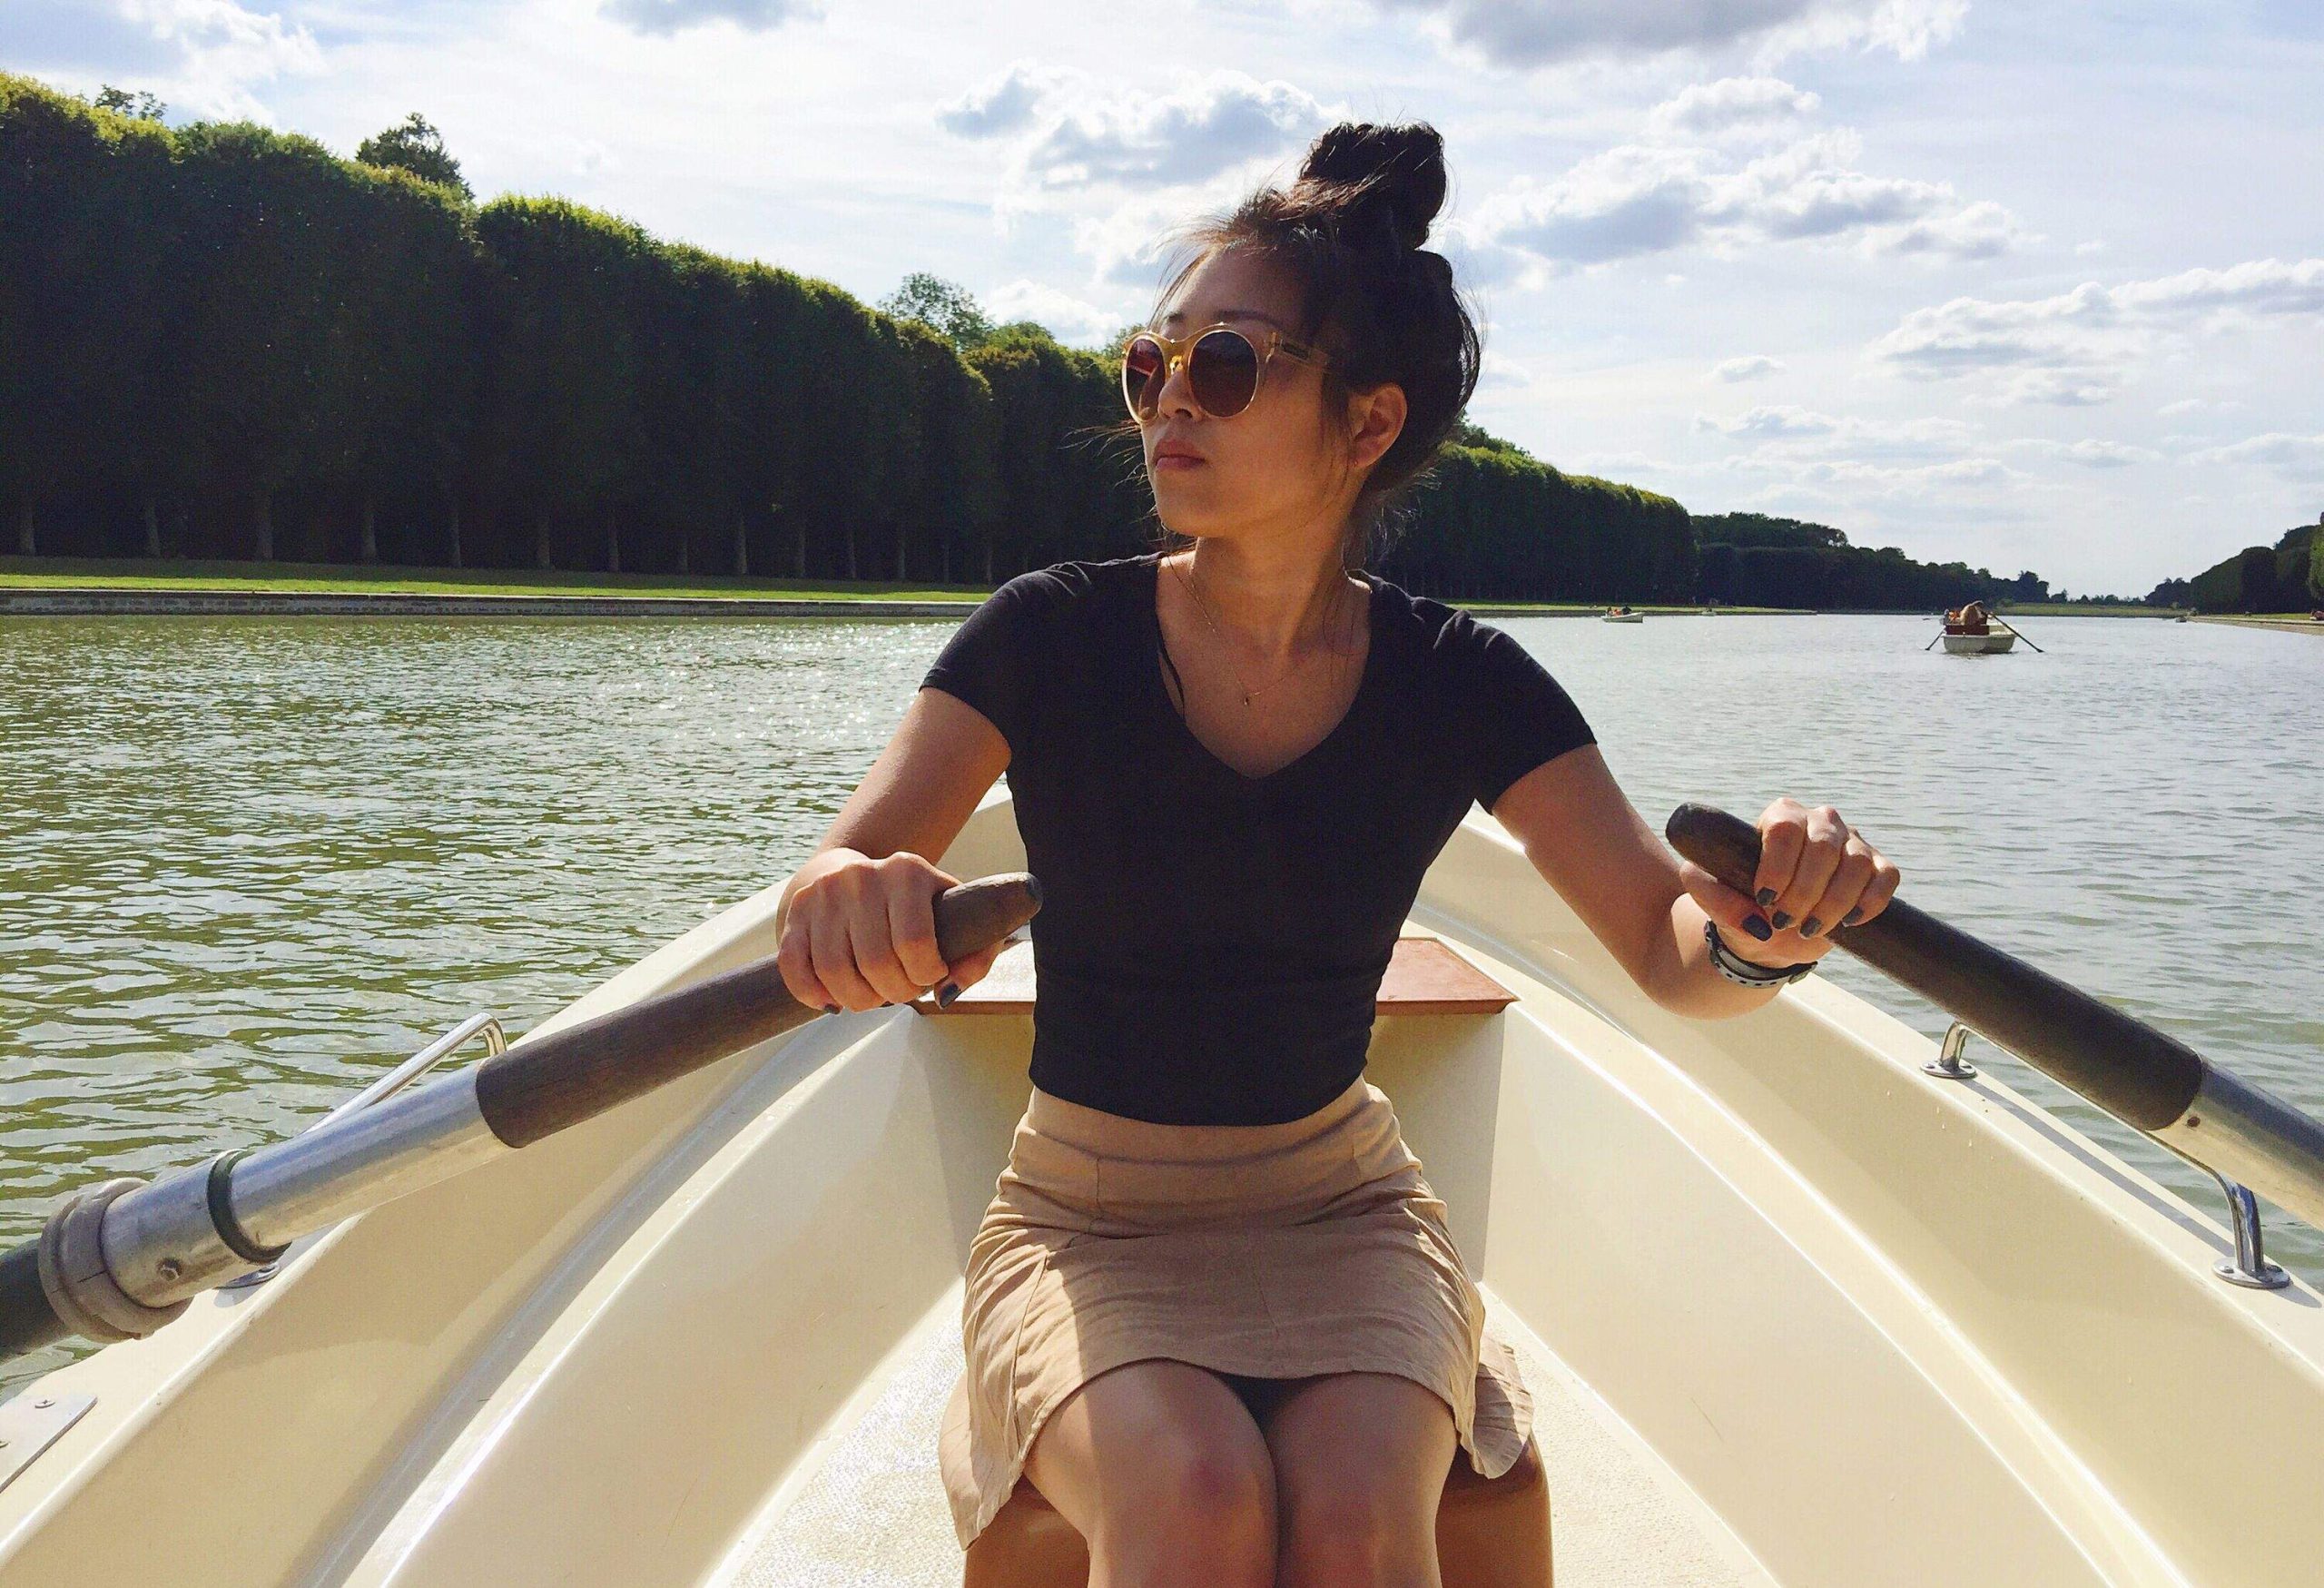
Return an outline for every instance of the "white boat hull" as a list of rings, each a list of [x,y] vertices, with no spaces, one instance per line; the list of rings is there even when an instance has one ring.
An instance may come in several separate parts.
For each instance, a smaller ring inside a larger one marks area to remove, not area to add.
[[[1985,635],[1947,633],[1942,636],[1944,647],[1948,654],[1962,655],[2000,654],[2011,651],[2016,637],[2014,633],[1998,630]]]
[[[1566,1552],[1630,1514],[1589,1502],[1593,1459],[1551,1460],[1563,1588],[1619,1582],[2020,1586],[2313,1583],[2315,1475],[2324,1469],[2324,1313],[2313,1290],[2236,1290],[2210,1273],[2228,1242],[2218,1223],[1993,1079],[1945,1082],[1919,1071],[1934,1044],[1818,976],[1741,1021],[1691,1021],[1650,1004],[1492,822],[1473,812],[1431,871],[1413,922],[1449,938],[1521,998],[1502,1014],[1383,1020],[1373,1076],[1394,1098],[1472,1270],[1539,1357],[1547,1428],[1582,1415],[1686,1526],[1696,1566],[1660,1568],[1659,1523],[1637,1523],[1593,1567]],[[0,1575],[14,1588],[92,1584],[687,1584],[957,1581],[958,1556],[927,1544],[931,1472],[849,1467],[895,1403],[924,1417],[964,1254],[1027,1093],[1028,1019],[881,1011],[821,1021],[505,1160],[359,1217],[296,1253],[272,1284],[200,1297],[179,1323],[42,1379],[37,1395],[94,1394],[96,1406],[0,1494]],[[702,925],[556,1017],[562,1024],[767,952],[773,888]],[[1022,864],[1009,804],[991,796],[945,859],[963,877]],[[810,1529],[862,1568],[769,1558],[809,1500],[844,1477],[856,1498]]]

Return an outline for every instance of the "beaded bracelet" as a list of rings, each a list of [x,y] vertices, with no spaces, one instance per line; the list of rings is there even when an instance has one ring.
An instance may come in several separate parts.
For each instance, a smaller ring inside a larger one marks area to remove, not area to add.
[[[1812,961],[1777,967],[1759,965],[1736,955],[1727,947],[1714,922],[1706,919],[1705,933],[1713,963],[1726,979],[1738,984],[1755,987],[1768,987],[1798,981],[1814,971],[1817,962]]]

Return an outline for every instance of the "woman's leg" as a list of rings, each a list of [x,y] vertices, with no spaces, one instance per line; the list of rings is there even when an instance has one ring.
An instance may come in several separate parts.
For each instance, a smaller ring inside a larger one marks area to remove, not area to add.
[[[1049,1416],[1028,1455],[1025,1472],[1048,1500],[1088,1541],[1092,1560],[1090,1588],[1271,1588],[1275,1577],[1275,1480],[1265,1443],[1246,1406],[1222,1379],[1204,1369],[1172,1360],[1154,1358],[1117,1367],[1087,1382]]]
[[[1268,1405],[1262,1427],[1276,1475],[1280,1588],[1441,1588],[1434,1534],[1437,1511],[1458,1438],[1450,1408],[1442,1398],[1416,1382],[1390,1375],[1350,1372],[1302,1380]]]

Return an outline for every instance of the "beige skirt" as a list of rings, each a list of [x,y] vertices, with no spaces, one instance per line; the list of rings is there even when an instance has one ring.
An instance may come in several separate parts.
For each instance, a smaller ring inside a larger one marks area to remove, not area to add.
[[[1472,1466],[1496,1478],[1516,1461],[1531,1435],[1531,1406],[1511,1349],[1484,1327],[1483,1306],[1385,1093],[1360,1079],[1332,1102],[1300,1120],[1265,1126],[1177,1126],[1131,1120],[1035,1090],[969,1255],[962,1319],[966,1368],[949,1402],[940,1435],[940,1468],[964,1549],[1009,1499],[1030,1446],[1051,1411],[1088,1379],[1128,1362],[1168,1357],[1241,1378],[1294,1378],[1344,1372],[1391,1373],[1423,1384],[1445,1400]]]

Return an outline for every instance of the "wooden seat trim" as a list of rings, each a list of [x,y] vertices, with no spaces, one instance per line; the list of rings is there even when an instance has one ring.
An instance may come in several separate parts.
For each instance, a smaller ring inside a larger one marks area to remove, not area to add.
[[[1401,1016],[1493,1013],[1515,1001],[1516,996],[1438,937],[1416,934],[1398,938],[1374,1003],[1376,1016]],[[962,991],[949,1009],[939,1009],[931,993],[915,1000],[911,1006],[923,1015],[1027,1015],[1034,1008],[1035,975],[1032,942],[1019,938],[1004,950],[984,979]]]

